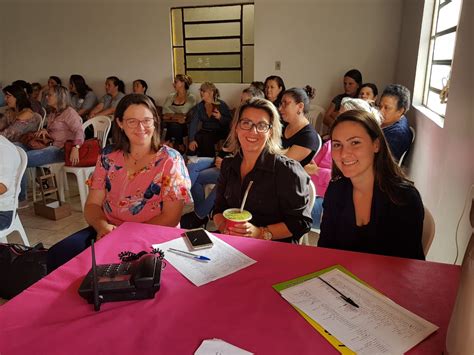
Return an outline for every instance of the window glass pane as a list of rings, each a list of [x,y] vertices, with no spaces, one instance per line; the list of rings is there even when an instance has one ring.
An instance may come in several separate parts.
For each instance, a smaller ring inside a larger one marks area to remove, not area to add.
[[[188,69],[199,68],[240,68],[240,54],[231,54],[229,55],[214,55],[192,56],[187,56],[186,59]]]
[[[231,19],[240,19],[240,5],[236,6],[223,6],[211,7],[189,8],[184,8],[184,18],[185,22],[190,21],[226,20]]]
[[[173,9],[171,10],[172,22],[172,36],[173,46],[182,46],[183,44],[182,26],[182,22],[181,9]]]
[[[182,48],[175,48],[173,49],[174,61],[174,74],[184,74],[185,72],[184,59],[184,49]]]
[[[201,37],[231,36],[240,36],[240,23],[224,23],[202,24],[189,24],[185,25],[185,34],[186,38]]]
[[[216,40],[187,40],[186,45],[187,53],[225,52],[240,52],[240,39],[218,39]]]
[[[439,37],[435,39],[434,55],[433,60],[445,59],[452,59],[454,53],[455,39],[456,33],[454,32]]]
[[[243,9],[243,44],[253,44],[254,42],[254,6],[252,5],[245,5]]]
[[[451,66],[445,65],[433,65],[432,68],[431,76],[430,81],[430,86],[441,90],[446,84],[450,74]]]
[[[447,29],[452,27],[457,26],[459,18],[461,7],[461,0],[454,0],[443,7],[439,10],[439,14],[436,32],[440,32]]]
[[[252,46],[244,46],[243,49],[243,82],[247,83],[251,83],[253,81],[254,75],[254,47]]]
[[[446,109],[446,103],[442,104],[440,100],[439,94],[431,91],[428,94],[427,107],[431,109],[431,110],[444,117]]]
[[[196,71],[188,70],[187,74],[193,78],[193,82],[200,82],[209,81],[215,83],[236,83],[241,82],[241,71]]]

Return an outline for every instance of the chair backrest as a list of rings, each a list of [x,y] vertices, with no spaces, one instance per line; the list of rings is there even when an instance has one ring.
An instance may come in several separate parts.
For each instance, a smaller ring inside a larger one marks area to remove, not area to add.
[[[446,340],[446,354],[472,354],[474,343],[474,307],[473,303],[474,297],[474,233],[471,237],[466,250],[461,268],[461,275],[456,299],[448,328]]]
[[[84,130],[92,124],[94,132],[94,137],[99,139],[101,143],[101,147],[104,148],[107,144],[107,137],[111,127],[112,121],[108,116],[97,116],[91,119],[90,119],[83,123],[83,128]]]
[[[20,165],[17,172],[15,184],[15,199],[14,210],[16,210],[18,206],[18,199],[21,189],[21,181],[24,174],[26,170],[28,159],[26,152],[21,148],[17,146],[16,147],[16,148],[19,153],[21,161]]]
[[[315,201],[316,201],[316,189],[314,184],[310,179],[309,184],[310,190],[309,203],[311,207],[311,211],[313,209]]]
[[[425,257],[426,256],[429,250],[434,238],[435,232],[435,223],[432,215],[425,205],[424,208],[424,216],[423,225],[422,240],[422,244]]]
[[[325,110],[323,107],[316,105],[311,105],[310,111],[308,112],[307,117],[310,122],[319,134],[322,135],[324,134],[323,129],[324,128],[323,121]]]
[[[38,127],[38,131],[44,128],[44,127],[46,120],[47,112],[45,108],[43,106],[41,109],[41,119]]]
[[[400,158],[399,162],[398,163],[399,167],[401,167],[404,159],[411,147],[412,146],[415,139],[416,133],[414,128],[410,126],[409,128],[412,133],[412,139],[410,147],[404,152]]]

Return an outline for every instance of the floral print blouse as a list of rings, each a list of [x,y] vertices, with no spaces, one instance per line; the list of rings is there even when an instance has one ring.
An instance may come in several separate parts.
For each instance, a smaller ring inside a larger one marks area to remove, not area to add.
[[[97,162],[96,167],[91,179],[88,183],[91,189],[105,189],[106,194],[103,204],[103,209],[109,223],[117,225],[127,221],[134,222],[146,222],[161,213],[163,202],[181,200],[188,202],[192,201],[190,190],[191,184],[187,169],[181,155],[175,150],[166,146],[161,147],[151,162],[141,170],[130,175],[125,166],[124,152],[119,150],[113,151],[111,145],[104,149]]]

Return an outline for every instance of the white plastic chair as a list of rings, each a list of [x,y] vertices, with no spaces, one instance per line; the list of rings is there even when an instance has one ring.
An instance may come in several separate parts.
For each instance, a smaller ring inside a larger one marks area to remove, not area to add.
[[[308,203],[311,207],[311,212],[313,208],[315,203],[317,194],[316,192],[316,188],[313,182],[310,179],[309,186],[310,190],[309,201]],[[300,238],[299,243],[301,245],[305,245],[316,246],[316,242],[313,240],[312,235],[309,234],[311,233],[306,233]],[[310,230],[313,231],[313,229]]]
[[[86,185],[86,181],[90,174],[94,172],[96,166],[87,167],[83,167],[63,166],[64,173],[72,173],[76,176],[79,192],[81,203],[82,212],[84,210],[84,206],[87,198],[88,192],[88,186]],[[109,131],[111,127],[111,119],[107,116],[97,116],[91,119],[90,119],[83,124],[83,128],[84,130],[92,124],[94,132],[94,137],[99,139],[102,149],[106,146],[107,142],[107,138]]]
[[[42,113],[41,117],[42,116],[38,127],[38,131],[44,128],[44,124],[45,126],[47,112],[45,108],[43,106],[42,108]]]
[[[7,236],[14,231],[18,231],[21,237],[23,242],[26,246],[30,246],[30,244],[25,231],[22,224],[17,212],[18,204],[18,197],[20,193],[21,187],[21,180],[26,169],[27,163],[27,155],[25,151],[20,147],[16,147],[19,153],[21,159],[21,163],[16,177],[15,186],[15,202],[13,207],[14,213],[11,224],[7,229],[0,231],[0,240],[7,242]]]
[[[399,162],[398,163],[399,167],[401,167],[404,159],[410,148],[412,146],[415,139],[416,133],[414,128],[410,126],[411,127],[409,127],[412,133],[412,140],[409,148],[404,152],[400,158]]]
[[[307,117],[310,122],[316,130],[321,136],[322,135],[326,132],[323,132],[324,128],[323,120],[325,112],[325,110],[323,107],[316,105],[311,105],[309,113],[308,112]]]
[[[435,232],[435,223],[432,215],[428,209],[424,205],[424,219],[423,223],[422,240],[422,244],[425,257],[427,255],[434,238]]]

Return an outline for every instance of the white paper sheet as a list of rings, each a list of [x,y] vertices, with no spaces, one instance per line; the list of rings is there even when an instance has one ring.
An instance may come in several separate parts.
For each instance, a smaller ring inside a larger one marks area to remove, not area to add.
[[[437,326],[410,312],[383,295],[371,289],[337,269],[334,269],[320,276],[346,296],[351,298],[360,308],[356,308],[344,301],[339,294],[317,278],[312,279],[298,285],[286,289],[281,292],[282,296],[290,303],[303,311],[349,348],[359,354],[403,354],[439,328]]]
[[[203,342],[193,355],[253,355],[253,353],[247,351],[237,347],[222,340],[218,339],[210,339],[202,341]]]
[[[206,231],[214,244],[211,248],[196,250],[189,250],[185,242],[183,236],[161,244],[154,244],[153,247],[159,248],[165,252],[165,259],[170,263],[182,274],[193,283],[197,286],[200,286],[231,274],[255,263],[256,261],[250,258],[233,247]],[[211,259],[209,262],[203,262],[166,251],[170,248],[192,252],[193,254],[205,256]]]

